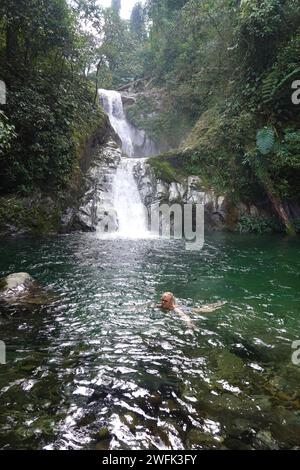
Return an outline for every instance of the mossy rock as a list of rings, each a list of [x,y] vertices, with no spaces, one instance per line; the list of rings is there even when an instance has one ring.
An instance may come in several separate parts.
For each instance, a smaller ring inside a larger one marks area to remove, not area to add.
[[[217,375],[225,379],[229,380],[236,377],[241,377],[243,374],[244,364],[242,360],[238,357],[227,350],[224,350],[218,354],[216,358],[218,369]]]
[[[102,427],[96,434],[95,432],[94,438],[98,443],[107,442],[109,442],[110,441],[112,436],[111,435],[109,429],[106,427]]]
[[[170,152],[156,157],[152,157],[148,160],[148,164],[150,165],[154,172],[157,178],[167,183],[177,182],[181,184],[184,183],[189,175],[185,168],[185,159],[186,155],[182,152],[178,151],[179,152]]]
[[[192,448],[218,449],[221,447],[224,440],[224,438],[222,437],[211,435],[213,434],[202,432],[204,431],[193,429],[195,430],[192,430],[188,433],[187,438],[188,448]]]

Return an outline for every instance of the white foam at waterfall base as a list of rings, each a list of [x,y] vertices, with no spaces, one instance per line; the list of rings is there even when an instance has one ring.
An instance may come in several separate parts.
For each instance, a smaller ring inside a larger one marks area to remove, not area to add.
[[[150,150],[149,139],[145,139],[145,133],[134,128],[128,123],[124,112],[121,94],[115,91],[109,90],[99,90],[99,94],[101,98],[105,110],[109,117],[111,125],[122,141],[122,149],[123,155],[115,176],[113,186],[113,200],[114,208],[117,214],[118,231],[114,233],[104,234],[105,237],[116,238],[116,237],[133,238],[152,238],[152,234],[148,229],[147,209],[142,203],[139,191],[133,173],[134,166],[137,162],[137,159],[131,157],[144,157]],[[134,146],[141,147],[142,150],[141,155],[134,155]],[[147,147],[143,150],[143,141]]]

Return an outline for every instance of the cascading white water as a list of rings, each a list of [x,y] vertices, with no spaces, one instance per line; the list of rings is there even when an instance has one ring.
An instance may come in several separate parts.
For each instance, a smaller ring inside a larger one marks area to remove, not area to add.
[[[122,100],[121,94],[117,92],[112,90],[108,90],[100,89],[99,94],[102,100],[103,106],[105,110],[109,117],[111,125],[120,138],[122,142],[122,150],[128,157],[132,157],[134,152],[133,149],[133,144],[131,136],[131,127],[127,121],[125,115]]]
[[[126,118],[123,106],[122,97],[119,92],[111,90],[99,89],[99,95],[103,106],[109,117],[111,125],[122,141],[122,152],[129,157],[136,157],[140,158],[144,157],[148,157],[157,153],[157,149],[154,143],[146,134],[144,130],[138,129],[131,125]]]
[[[114,187],[114,205],[118,216],[119,234],[122,236],[130,238],[142,238],[147,237],[150,235],[147,229],[147,212],[145,206],[142,204],[139,192],[133,174],[133,168],[136,163],[136,159],[123,158],[117,170]]]
[[[100,89],[99,94],[104,108],[109,117],[112,127],[121,139],[123,156],[115,176],[113,187],[113,200],[118,219],[118,235],[123,237],[134,238],[147,238],[151,235],[147,228],[147,211],[141,200],[137,185],[133,173],[134,167],[139,159],[133,157],[144,157],[153,154],[153,145],[146,135],[145,132],[134,128],[126,119],[123,106],[121,94],[115,91]],[[135,149],[140,149],[140,155],[137,155]]]

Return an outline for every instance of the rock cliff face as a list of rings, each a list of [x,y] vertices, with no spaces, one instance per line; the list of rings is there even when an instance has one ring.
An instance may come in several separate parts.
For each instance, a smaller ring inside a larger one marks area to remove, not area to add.
[[[112,231],[118,227],[118,219],[114,206],[113,181],[122,156],[121,151],[122,142],[110,125],[108,117],[105,117],[96,130],[82,142],[78,155],[78,169],[74,173],[73,180],[67,189],[57,194],[46,194],[38,193],[26,198],[21,198],[17,195],[0,198],[0,236],[29,235],[46,235],[50,233],[69,233],[75,231],[94,232],[102,221],[107,220]],[[156,173],[153,165],[148,164],[144,157],[134,166],[134,175],[142,201],[150,215],[152,207],[162,204],[203,204],[205,209],[205,227],[209,230],[251,231],[256,232],[278,230],[278,221],[274,223],[274,215],[268,200],[256,201],[254,205],[241,202],[233,203],[229,195],[219,194],[205,187],[200,177],[190,176],[175,178],[173,172],[163,181],[164,173]],[[122,90],[122,99],[127,117],[130,115],[130,109],[135,105],[137,122],[131,123],[132,137],[136,145],[135,154],[140,155],[156,153],[158,149],[138,123],[147,123],[161,111],[162,93],[148,88],[143,81],[138,81]],[[291,219],[300,219],[299,202],[286,201],[285,208]],[[145,104],[150,102],[154,105],[147,108]],[[175,157],[170,163],[176,167]],[[164,159],[160,155],[157,159]]]
[[[148,211],[150,217],[151,207],[165,203],[169,205],[176,204],[184,205],[185,204],[203,204],[205,211],[205,220],[206,228],[213,230],[221,230],[225,228],[227,209],[226,197],[219,196],[212,191],[208,192],[202,187],[200,178],[194,176],[190,176],[182,183],[175,182],[167,183],[157,178],[151,166],[143,160],[135,166],[135,176],[142,200]]]
[[[92,188],[92,174],[100,164],[100,156],[104,159],[104,172],[110,145],[105,151],[105,146],[110,139],[114,139],[118,143],[118,138],[113,131],[106,116],[96,129],[90,135],[83,139],[78,149],[78,162],[68,186],[64,191],[43,193],[41,191],[37,191],[29,197],[21,197],[18,195],[12,195],[0,198],[0,237],[23,236],[35,236],[46,235],[54,233],[65,233],[73,230],[73,223],[76,225],[75,217],[82,198],[89,185],[88,179]],[[77,228],[80,228],[80,221],[77,220]],[[83,223],[82,229],[87,229]],[[116,148],[118,144],[113,144]]]
[[[147,208],[150,221],[151,209],[162,204],[172,205],[177,204],[183,205],[188,204],[203,204],[205,216],[205,229],[209,231],[225,231],[254,232],[259,233],[264,232],[281,231],[282,228],[274,215],[270,202],[266,199],[253,203],[233,202],[229,195],[219,194],[212,190],[208,190],[203,184],[200,177],[196,176],[188,176],[185,178],[181,177],[181,183],[174,181],[165,182],[157,176],[153,168],[144,158],[134,166],[134,175],[137,182],[142,201]],[[286,210],[292,217],[296,218],[299,211],[298,204],[286,203]]]
[[[227,196],[217,194],[213,190],[208,191],[203,185],[200,178],[196,176],[188,176],[181,183],[174,181],[168,183],[157,177],[152,167],[147,162],[144,158],[138,161],[134,167],[134,175],[143,204],[146,206],[150,220],[151,208],[167,203],[170,207],[174,204],[203,204],[205,212],[205,229],[210,231],[237,230],[237,225],[242,219],[253,221],[270,218],[270,208],[268,203],[259,206],[240,203],[233,205]],[[113,182],[121,157],[121,150],[115,141],[109,140],[105,145],[99,146],[84,179],[82,196],[76,206],[67,210],[64,216],[63,225],[65,232],[79,231],[92,232],[96,231],[99,224],[105,219],[113,230],[117,230],[118,224],[118,218],[114,207]]]
[[[147,80],[139,80],[119,89],[122,95],[122,99],[127,119],[137,129],[146,131],[148,137],[154,141],[156,146],[155,154],[166,152],[170,148],[174,146],[169,141],[169,136],[167,136],[162,127],[162,121],[164,121],[164,116],[166,105],[167,107],[168,95],[164,89],[155,87]]]
[[[121,151],[115,141],[111,140],[98,148],[95,154],[90,167],[85,175],[83,185],[84,193],[80,199],[77,207],[69,208],[65,215],[65,219],[64,223],[67,232],[76,230],[88,232],[96,231],[97,225],[105,218],[110,217],[110,227],[116,226],[116,216],[113,204],[113,196],[112,191],[113,179],[121,157]]]

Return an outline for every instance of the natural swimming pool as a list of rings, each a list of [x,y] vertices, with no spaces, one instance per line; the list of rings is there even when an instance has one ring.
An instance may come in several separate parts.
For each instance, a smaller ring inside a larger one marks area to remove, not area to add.
[[[277,236],[244,236],[225,234],[209,235],[201,252],[188,252],[180,242],[157,240],[100,240],[93,234],[73,235],[33,240],[28,239],[0,242],[0,277],[13,272],[28,272],[41,283],[51,287],[58,295],[52,306],[35,311],[12,316],[0,315],[0,338],[7,344],[7,365],[0,365],[0,449],[200,449],[295,448],[300,446],[300,398],[299,389],[300,367],[292,363],[292,342],[300,339],[300,240]],[[193,337],[179,318],[152,308],[165,290],[174,292],[180,304],[188,307],[227,300],[226,305],[213,314],[192,316],[199,330]]]

